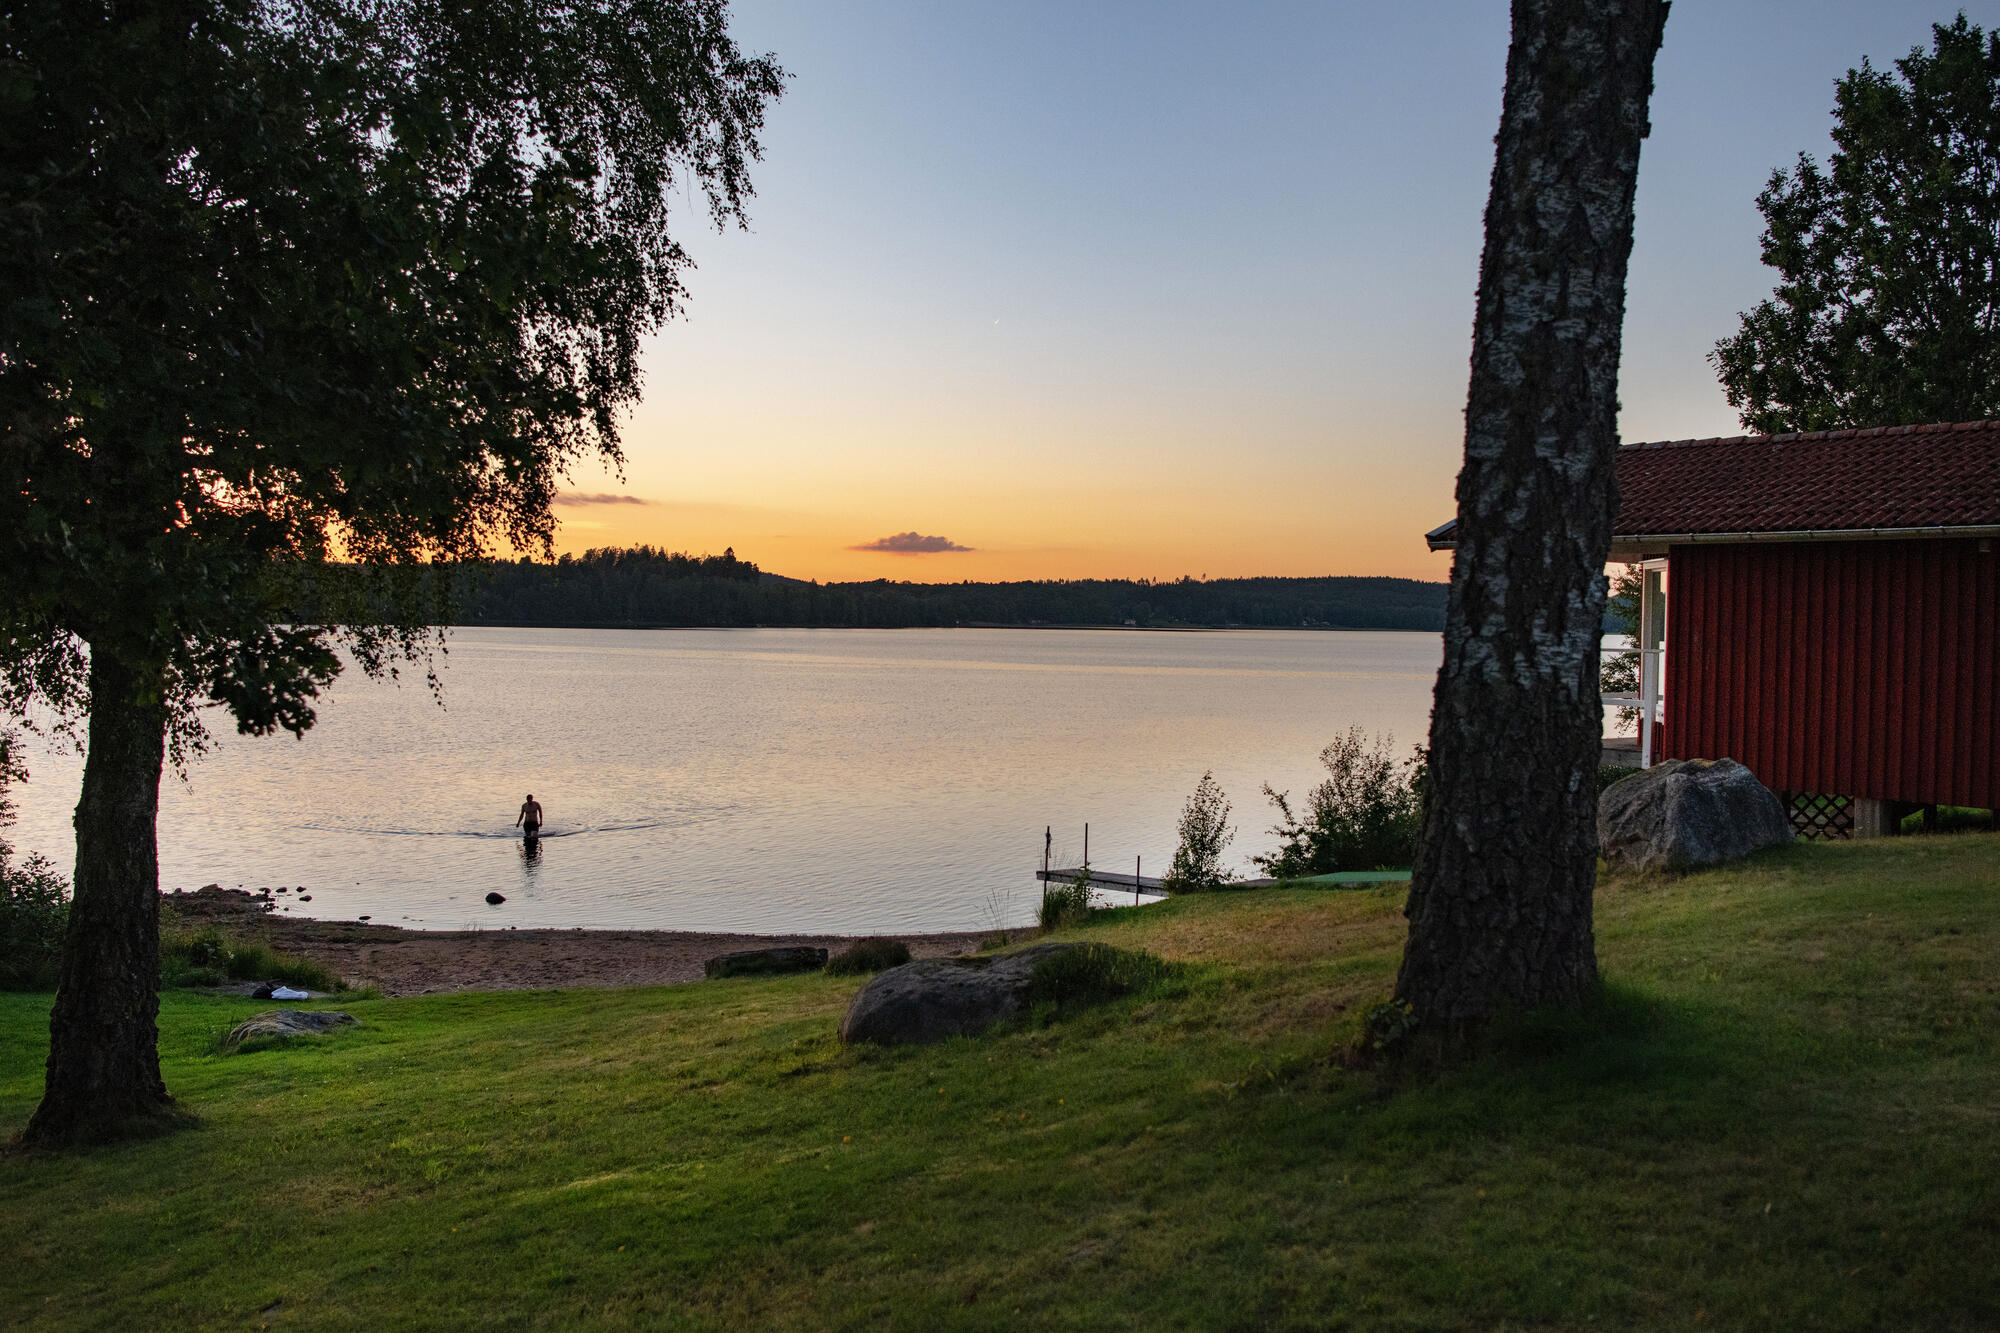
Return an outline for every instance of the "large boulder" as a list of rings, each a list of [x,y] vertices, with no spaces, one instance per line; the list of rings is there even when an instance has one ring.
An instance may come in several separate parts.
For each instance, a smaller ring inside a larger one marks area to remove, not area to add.
[[[1730,759],[1668,761],[1612,784],[1599,797],[1597,828],[1602,852],[1608,863],[1619,868],[1683,871],[1733,861],[1767,846],[1789,843],[1795,834],[1781,802],[1748,768]]]
[[[820,970],[826,965],[828,952],[825,948],[806,946],[783,946],[755,950],[739,951],[711,957],[704,965],[705,975],[711,979],[743,975],[779,975]]]
[[[992,957],[963,957],[918,960],[881,972],[856,995],[839,1027],[844,1042],[870,1042],[883,1045],[924,1044],[959,1035],[973,1035],[1020,1012],[1037,964],[1055,954],[1090,946],[1073,943],[1038,945],[1020,952]]]
[[[236,1050],[248,1042],[257,1044],[276,1043],[299,1037],[322,1035],[343,1026],[357,1024],[358,1020],[346,1013],[330,1011],[273,1010],[260,1013],[239,1024],[226,1035],[223,1044],[226,1049]]]

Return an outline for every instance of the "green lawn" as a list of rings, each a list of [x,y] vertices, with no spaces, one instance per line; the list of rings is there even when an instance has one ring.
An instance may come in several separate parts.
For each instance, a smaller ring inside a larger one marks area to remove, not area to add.
[[[226,1057],[211,1053],[220,1030],[263,1005],[170,993],[162,1019],[167,1079],[201,1126],[168,1138],[81,1155],[0,1157],[0,1324],[12,1328],[1118,1327],[1633,1327],[1978,1329],[2000,1322],[2000,837],[1985,834],[1784,850],[1724,874],[1607,882],[1597,904],[1607,1012],[1583,1034],[1521,1024],[1498,1054],[1442,1081],[1396,1089],[1331,1059],[1390,984],[1402,935],[1401,887],[1210,894],[1114,914],[1075,933],[1193,963],[1179,994],[1113,1005],[1052,1027],[910,1051],[841,1050],[833,1029],[859,978],[742,979],[655,990],[478,995],[347,1002],[365,1026],[317,1045]],[[18,1131],[38,1095],[48,998],[0,995],[0,1131]]]

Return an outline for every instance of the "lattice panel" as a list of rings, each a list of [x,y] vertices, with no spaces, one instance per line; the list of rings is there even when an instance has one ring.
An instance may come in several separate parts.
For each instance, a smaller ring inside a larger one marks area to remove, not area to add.
[[[1791,823],[1799,837],[1818,840],[1853,838],[1853,812],[1848,798],[1811,793],[1785,793],[1783,797]]]

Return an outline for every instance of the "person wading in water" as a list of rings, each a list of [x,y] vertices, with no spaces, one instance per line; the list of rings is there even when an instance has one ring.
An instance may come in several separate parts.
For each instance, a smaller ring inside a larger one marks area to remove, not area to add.
[[[543,809],[530,793],[528,793],[517,817],[517,826],[523,829],[526,841],[533,842],[537,840],[543,819]]]

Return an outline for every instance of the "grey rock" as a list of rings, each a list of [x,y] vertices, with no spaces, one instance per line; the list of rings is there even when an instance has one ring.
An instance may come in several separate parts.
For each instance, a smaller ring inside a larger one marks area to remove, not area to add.
[[[918,960],[879,973],[856,995],[839,1027],[843,1042],[871,1042],[884,1045],[925,1044],[958,1035],[973,1035],[1020,1012],[1036,963],[1052,954],[1087,947],[1077,942],[1037,945],[1021,952],[993,957],[966,957]]]
[[[744,975],[778,975],[819,970],[825,965],[828,954],[825,948],[806,946],[783,946],[756,950],[740,951],[711,957],[704,965],[705,975],[710,979]]]
[[[223,1046],[232,1050],[253,1039],[283,1039],[321,1035],[343,1026],[357,1024],[358,1020],[345,1012],[327,1011],[273,1010],[258,1014],[234,1027],[224,1039]]]
[[[1789,843],[1795,834],[1781,802],[1748,768],[1730,759],[1668,761],[1613,784],[1599,796],[1597,828],[1603,855],[1611,866],[1628,869],[1682,871],[1729,862],[1768,846]]]

